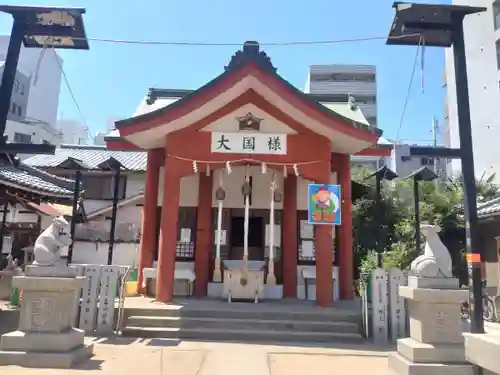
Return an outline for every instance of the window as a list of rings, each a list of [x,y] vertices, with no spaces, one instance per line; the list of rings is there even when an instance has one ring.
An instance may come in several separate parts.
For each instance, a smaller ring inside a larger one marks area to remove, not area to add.
[[[17,105],[14,103],[12,103],[11,108],[11,110],[12,114],[16,114]]]
[[[493,10],[494,24],[494,29],[497,30],[500,28],[500,2],[499,0],[495,0],[497,1],[494,1],[492,9]]]
[[[84,199],[105,200],[113,200],[114,176],[108,175],[88,175],[83,177]],[[124,199],[126,191],[126,177],[122,176],[120,178],[118,199]]]
[[[500,70],[500,40],[497,40],[496,43],[496,51],[497,65],[497,69]]]
[[[15,134],[14,132],[14,142],[17,143],[31,143],[31,135],[16,132]]]
[[[22,108],[19,106],[17,106],[17,112],[18,116],[22,116]]]
[[[430,165],[430,166],[434,165],[434,159],[429,157],[427,158],[422,158],[421,161],[421,165],[424,166]]]
[[[330,80],[340,82],[375,82],[375,74],[371,73],[366,74],[360,73],[353,74],[351,73],[335,73],[330,75],[330,77],[324,76],[319,79],[322,80]]]
[[[46,140],[42,140],[43,145],[44,144],[46,144],[50,145],[51,143],[50,142]]]
[[[411,156],[401,156],[401,160],[402,162],[406,162],[411,160]]]

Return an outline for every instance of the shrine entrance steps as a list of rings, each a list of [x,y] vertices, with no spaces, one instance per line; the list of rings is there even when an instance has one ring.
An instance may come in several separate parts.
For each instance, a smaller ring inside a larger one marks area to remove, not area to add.
[[[320,308],[308,302],[282,300],[280,301],[255,303],[234,302],[230,304],[219,300],[188,299],[179,300],[172,304],[161,304],[142,297],[135,297],[126,299],[125,306],[123,328],[122,332],[123,336],[143,338],[158,338],[203,341],[278,342],[323,343],[360,343],[364,341],[360,328],[361,316],[359,303],[355,301],[347,301],[337,302],[335,307],[327,308]]]

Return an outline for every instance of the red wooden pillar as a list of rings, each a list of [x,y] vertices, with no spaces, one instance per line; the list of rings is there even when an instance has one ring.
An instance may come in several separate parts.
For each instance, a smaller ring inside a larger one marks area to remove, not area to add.
[[[164,175],[164,184],[160,233],[160,242],[158,258],[158,264],[156,292],[156,300],[160,302],[172,302],[174,283],[174,276],[176,256],[176,249],[178,230],[178,217],[180,186],[180,178],[179,161],[171,158],[165,152]]]
[[[317,304],[324,307],[332,305],[333,301],[333,267],[332,240],[332,225],[316,225],[315,234],[316,264],[316,300]],[[319,184],[331,184],[331,164],[329,159],[327,162],[321,164],[316,182]]]
[[[199,176],[199,189],[198,198],[197,221],[196,246],[195,253],[195,270],[196,278],[195,280],[194,291],[197,296],[203,296],[207,294],[207,287],[209,279],[210,260],[211,256],[212,243],[212,182],[213,180],[212,175],[208,176],[202,173]]]
[[[283,283],[284,297],[292,298],[296,298],[297,292],[297,268],[298,234],[297,211],[297,177],[294,175],[289,175],[284,180],[284,189],[283,212],[282,219],[283,247],[282,251],[283,273]]]
[[[352,221],[351,177],[350,155],[338,154],[338,181],[341,186],[342,204],[341,223],[339,237],[339,275],[340,299],[353,299],[353,244]]]
[[[154,259],[154,252],[156,245],[156,215],[158,195],[158,190],[160,167],[162,162],[160,153],[154,150],[149,150],[147,158],[146,179],[145,184],[143,214],[142,219],[138,277],[138,293],[144,293],[143,282],[143,268],[152,267]]]

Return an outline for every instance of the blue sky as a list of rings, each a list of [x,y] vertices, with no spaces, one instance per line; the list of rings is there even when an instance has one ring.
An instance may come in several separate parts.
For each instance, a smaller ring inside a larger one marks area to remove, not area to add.
[[[141,5],[137,1],[111,0],[74,1],[50,0],[47,5],[72,6],[84,6],[87,10],[84,19],[88,36],[97,38],[202,42],[242,43],[246,40],[270,42],[333,40],[387,35],[394,13],[391,0],[360,0],[356,2],[336,0],[312,0],[308,2],[295,0],[211,1],[194,0],[184,1],[149,0]],[[131,115],[147,92],[149,87],[195,89],[220,74],[238,47],[206,47],[154,46],[92,42],[90,51],[62,51],[64,66],[69,82],[92,133],[104,129],[109,117],[127,117]],[[385,46],[385,40],[327,45],[280,47],[265,47],[266,51],[282,76],[303,90],[309,65],[327,63],[373,64],[377,66],[379,125],[384,131],[386,137],[396,137],[414,58],[416,47]],[[420,60],[418,65],[400,139],[427,140],[432,137],[429,131],[433,115],[442,120],[444,101],[443,81],[444,53],[443,49],[425,48],[424,91],[422,94]],[[63,83],[59,112],[61,117],[79,119],[78,113]],[[0,22],[0,33],[10,33],[9,17],[1,17]],[[26,4],[39,5],[41,1],[11,0],[10,4]]]

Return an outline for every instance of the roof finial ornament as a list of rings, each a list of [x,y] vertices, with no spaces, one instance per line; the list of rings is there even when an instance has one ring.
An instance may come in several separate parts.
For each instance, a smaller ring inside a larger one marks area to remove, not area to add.
[[[350,93],[348,95],[348,104],[350,109],[352,110],[356,110],[357,108],[357,104],[356,104],[354,96]]]
[[[225,67],[225,71],[235,70],[242,67],[250,62],[253,62],[263,69],[270,72],[275,73],[277,69],[273,66],[271,60],[264,51],[260,51],[260,47],[258,41],[246,41],[243,45],[242,50],[237,51],[232,57],[230,63]]]

